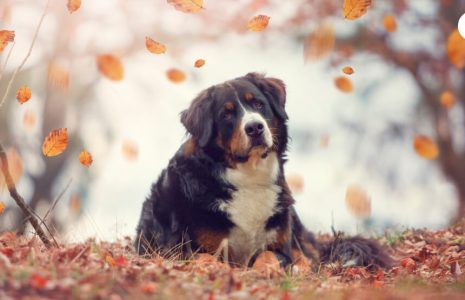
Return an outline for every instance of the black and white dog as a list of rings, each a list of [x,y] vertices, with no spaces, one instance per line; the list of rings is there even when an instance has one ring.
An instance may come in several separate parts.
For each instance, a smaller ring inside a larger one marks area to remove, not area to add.
[[[221,249],[226,253],[228,261],[238,265],[249,265],[259,253],[265,250],[273,251],[284,266],[294,262],[293,251],[297,250],[314,260],[327,261],[341,260],[359,265],[370,265],[387,266],[389,259],[375,242],[356,237],[325,244],[318,244],[311,233],[304,228],[293,207],[294,201],[285,179],[283,166],[286,160],[286,149],[288,140],[285,85],[281,80],[254,73],[249,74],[211,87],[203,91],[181,115],[181,121],[190,135],[188,140],[182,145],[152,188],[150,197],[144,202],[138,227],[135,246],[139,255],[156,252],[166,256],[175,252],[185,257],[191,255],[192,251],[214,253]]]

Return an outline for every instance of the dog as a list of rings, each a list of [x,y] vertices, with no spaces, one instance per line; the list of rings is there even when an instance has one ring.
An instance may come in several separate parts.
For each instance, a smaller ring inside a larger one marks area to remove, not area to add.
[[[166,256],[176,254],[187,258],[195,252],[220,253],[223,259],[236,266],[250,266],[262,251],[273,251],[283,267],[295,263],[294,253],[299,252],[315,262],[341,261],[345,264],[385,267],[389,266],[389,258],[380,246],[372,241],[357,237],[345,239],[338,238],[326,243],[318,243],[311,232],[305,229],[293,206],[295,201],[285,180],[284,169],[288,139],[286,104],[286,89],[283,81],[257,73],[251,73],[208,88],[200,93],[181,114],[181,122],[187,130],[188,138],[181,146],[152,187],[150,195],[143,204],[135,242],[136,251],[141,255],[156,253]]]

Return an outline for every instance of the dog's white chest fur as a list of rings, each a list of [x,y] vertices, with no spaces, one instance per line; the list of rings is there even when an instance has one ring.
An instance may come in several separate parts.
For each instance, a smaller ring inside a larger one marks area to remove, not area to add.
[[[276,211],[277,198],[281,190],[279,186],[275,184],[279,170],[279,163],[276,155],[273,151],[264,159],[259,159],[252,162],[237,165],[236,169],[227,169],[224,175],[224,179],[235,186],[237,190],[232,193],[232,199],[226,203],[222,204],[219,208],[228,214],[232,222],[236,225],[231,231],[229,235],[228,244],[232,251],[233,260],[238,263],[247,263],[248,259],[258,250],[264,249],[266,245],[273,242],[277,236],[275,231],[265,231],[265,226],[267,221]]]

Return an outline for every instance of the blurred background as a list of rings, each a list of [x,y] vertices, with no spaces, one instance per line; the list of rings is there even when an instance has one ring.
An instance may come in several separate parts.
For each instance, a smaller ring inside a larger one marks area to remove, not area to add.
[[[165,0],[83,0],[79,9],[70,14],[66,0],[52,0],[49,4],[30,57],[14,81],[0,112],[0,141],[7,149],[12,171],[20,193],[40,215],[44,215],[57,198],[57,204],[47,220],[62,241],[78,241],[91,236],[110,240],[134,234],[142,203],[154,181],[185,138],[185,131],[179,121],[179,114],[200,91],[214,84],[255,71],[284,80],[287,86],[287,107],[291,140],[286,173],[296,199],[298,212],[311,230],[329,232],[331,227],[353,233],[366,230],[381,232],[383,228],[424,227],[436,228],[448,225],[465,214],[465,74],[459,61],[451,61],[447,51],[447,43],[465,9],[464,0],[377,0],[364,16],[356,20],[348,20],[343,17],[342,0],[242,0],[204,1],[203,9],[196,13],[187,13],[177,10]],[[27,53],[47,1],[43,0],[0,0],[0,30],[14,30],[16,37],[0,54],[0,98],[4,94],[10,78]],[[7,206],[0,218],[0,231],[26,231],[24,217],[17,209],[0,175],[0,200]],[[52,129],[68,127],[69,143],[65,152],[55,157],[44,157],[41,149],[44,138]],[[97,56],[109,53],[121,62],[124,74],[120,80],[111,80],[98,68]],[[420,134],[432,139],[440,151],[436,159],[427,159],[415,151],[414,140]],[[346,193],[349,186],[355,186],[365,208],[361,215],[348,208]],[[271,17],[267,28],[259,33],[247,29],[248,20],[259,14]],[[30,87],[33,96],[21,106],[15,98],[17,89],[25,84]],[[165,45],[166,54],[153,54],[146,47],[146,36]],[[347,77],[353,84],[353,91],[337,89],[335,77]],[[93,164],[88,168],[79,163],[79,152],[88,150],[93,155]],[[340,71],[345,66],[351,66],[356,72],[349,76]],[[205,59],[205,65],[200,68],[193,67],[196,59]]]

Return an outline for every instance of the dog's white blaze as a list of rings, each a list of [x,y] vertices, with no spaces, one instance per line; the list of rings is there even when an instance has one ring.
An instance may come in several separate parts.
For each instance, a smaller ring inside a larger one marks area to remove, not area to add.
[[[267,233],[265,229],[266,222],[276,211],[277,197],[281,190],[279,186],[275,184],[279,170],[279,165],[276,153],[272,152],[265,158],[254,164],[248,163],[238,164],[235,169],[228,168],[223,176],[226,181],[234,185],[238,189],[232,193],[232,199],[218,208],[227,213],[232,221],[236,225],[229,235],[229,244],[233,253],[233,261],[244,265],[256,251],[264,249],[268,245],[276,240],[276,231],[272,230]]]
[[[270,130],[265,119],[259,114],[260,113],[247,111],[241,104],[244,110],[244,114],[241,121],[241,130],[242,134],[247,138],[243,139],[247,142],[245,143],[250,143],[250,139],[246,136],[245,128],[248,123],[254,122],[258,122],[264,125],[264,132],[263,134],[265,143],[267,147],[271,147],[273,142],[272,139],[272,135]],[[243,145],[246,147],[250,146],[247,144],[248,145]]]

